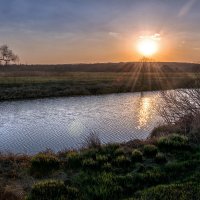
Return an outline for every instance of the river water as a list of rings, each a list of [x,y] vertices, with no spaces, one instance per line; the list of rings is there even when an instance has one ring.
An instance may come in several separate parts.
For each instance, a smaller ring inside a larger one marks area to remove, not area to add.
[[[98,135],[102,143],[121,142],[125,142],[134,139],[145,139],[155,126],[159,125],[160,117],[154,108],[161,103],[159,96],[159,92],[148,92],[144,93],[135,93],[115,94],[95,96],[52,98],[32,100],[12,101],[0,102],[0,152],[7,152],[33,154],[47,149],[51,149],[56,152],[61,150],[78,148],[82,147],[89,134],[93,132]]]

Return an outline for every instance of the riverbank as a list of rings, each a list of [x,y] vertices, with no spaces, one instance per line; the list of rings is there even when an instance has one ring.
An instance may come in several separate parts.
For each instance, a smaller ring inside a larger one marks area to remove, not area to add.
[[[18,155],[1,155],[0,158],[0,199],[6,199],[5,197],[12,199],[23,199],[27,196],[29,200],[52,199],[84,199],[90,200],[97,199],[105,200],[110,199],[118,200],[133,199],[133,200],[140,199],[161,199],[165,200],[172,199],[193,199],[198,200],[200,196],[200,186],[199,182],[200,174],[200,146],[191,142],[190,139],[184,136],[175,134],[169,134],[168,136],[141,141],[137,140],[124,144],[118,144],[100,145],[98,138],[93,137],[87,140],[86,147],[79,151],[66,151],[55,154],[51,151],[40,153],[34,156]]]
[[[161,74],[153,73],[148,73],[138,74],[131,72],[67,72],[63,74],[58,76],[32,76],[4,77],[0,77],[0,101],[9,100],[28,99],[32,99],[54,97],[64,97],[86,95],[95,95],[117,93],[122,93],[144,91],[151,91],[172,89],[183,88],[195,87],[195,81],[196,73],[159,73]]]

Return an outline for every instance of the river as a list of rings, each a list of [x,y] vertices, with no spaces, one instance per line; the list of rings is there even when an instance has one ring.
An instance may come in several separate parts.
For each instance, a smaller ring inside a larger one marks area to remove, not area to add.
[[[92,132],[98,135],[102,143],[125,142],[134,139],[146,139],[154,127],[158,125],[160,118],[156,111],[155,107],[161,103],[159,96],[159,92],[146,92],[144,93],[134,93],[116,94],[93,96],[70,97],[56,98],[52,98],[32,100],[10,101],[0,102],[0,151],[5,152],[33,154],[38,152],[50,149],[56,152],[61,150],[79,148],[83,146],[85,142],[85,138]]]

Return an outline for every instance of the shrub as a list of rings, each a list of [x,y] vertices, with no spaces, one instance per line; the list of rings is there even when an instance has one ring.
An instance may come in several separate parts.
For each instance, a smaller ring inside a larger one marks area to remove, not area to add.
[[[142,186],[140,187],[144,187],[144,185],[148,186],[157,185],[155,184],[166,183],[164,182],[168,181],[168,176],[167,174],[163,172],[158,169],[154,168],[153,170],[146,171],[146,172],[142,174],[142,181],[140,185]]]
[[[114,162],[118,167],[128,166],[126,165],[130,164],[130,162],[129,158],[128,158],[123,155],[116,157],[116,160],[115,158]]]
[[[67,199],[70,200],[77,200],[75,199],[79,200],[80,199],[79,196],[80,198],[79,190],[77,188],[73,187],[66,186],[68,187],[66,187],[67,195]]]
[[[186,183],[182,184],[175,184],[165,185],[161,185],[147,189],[137,194],[138,198],[136,199],[141,200],[155,200],[159,199],[166,200],[175,200],[179,199],[184,200],[189,200],[187,199],[195,200],[200,199],[200,186],[199,184],[189,183]]]
[[[102,164],[108,161],[108,157],[104,155],[96,155],[96,161],[100,163],[101,164]]]
[[[107,155],[109,154],[113,154],[115,151],[115,150],[119,148],[121,146],[118,144],[106,144],[108,145],[102,146],[101,151],[103,153]]]
[[[144,155],[150,157],[152,157],[156,155],[158,151],[157,147],[154,145],[145,145],[144,148]]]
[[[116,177],[115,175],[111,173],[103,172],[104,173],[100,173],[95,176],[89,176],[87,182],[89,181],[91,185],[89,185],[85,188],[84,192],[86,195],[85,199],[93,199],[102,200],[119,199],[119,196],[120,198],[122,192],[122,188],[116,183]]]
[[[76,169],[80,167],[81,165],[81,158],[78,152],[72,151],[73,152],[69,152],[67,155],[67,159],[66,166],[68,168],[74,168]]]
[[[36,176],[42,176],[46,175],[50,173],[54,170],[60,169],[59,168],[60,163],[58,158],[52,155],[44,154],[41,153],[35,156],[31,159],[31,173]]]
[[[89,158],[96,159],[96,155],[97,155],[99,151],[97,149],[91,148],[86,150],[85,150],[81,152],[81,157],[84,159]]]
[[[167,173],[169,177],[172,177],[172,179],[180,177],[182,177],[188,173],[190,173],[190,171],[194,170],[199,166],[200,162],[199,160],[188,160],[190,161],[176,162],[171,162],[166,164],[164,168],[165,172]]]
[[[105,163],[104,163],[102,167],[104,170],[111,170],[112,168],[112,167],[111,163],[107,163],[109,162]]]
[[[178,133],[182,132],[181,131],[180,127],[179,127],[175,125],[171,125],[167,124],[168,125],[161,125],[153,129],[152,132],[151,132],[149,137],[152,138],[157,138],[163,136],[169,135],[169,134],[174,132],[175,131]]]
[[[131,156],[132,160],[135,162],[141,162],[142,160],[143,155],[142,152],[136,149],[137,150],[133,150]]]
[[[170,135],[166,137],[162,137],[158,140],[158,144],[159,148],[166,150],[183,149],[189,148],[188,147],[188,138],[186,136],[175,134],[171,134],[173,135]]]
[[[167,162],[166,156],[162,153],[158,153],[155,158],[156,163],[161,164],[163,164]]]
[[[87,159],[85,159],[82,161],[82,165],[85,169],[89,168],[90,169],[96,168],[97,166],[97,162],[91,158]]]
[[[123,155],[126,153],[124,148],[122,147],[118,148],[117,148],[114,153],[116,156]]]
[[[146,169],[145,165],[141,163],[137,163],[135,166],[135,170],[133,171],[138,172],[144,172]]]
[[[30,193],[28,197],[28,200],[44,200],[48,199],[49,200],[53,200],[74,199],[78,199],[79,193],[77,189],[75,188],[70,187],[66,187],[62,181],[52,180],[46,180],[48,181],[43,181],[35,184],[32,188]]]

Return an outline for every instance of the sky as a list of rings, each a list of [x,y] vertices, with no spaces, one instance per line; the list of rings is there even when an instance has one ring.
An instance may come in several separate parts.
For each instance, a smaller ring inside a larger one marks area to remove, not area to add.
[[[200,0],[0,0],[0,45],[7,44],[13,51],[19,55],[21,63],[28,64],[52,64],[75,63],[117,62],[138,61],[141,57],[137,50],[136,45],[138,41],[141,37],[159,37],[159,49],[153,58],[157,61],[196,62],[200,62]]]

